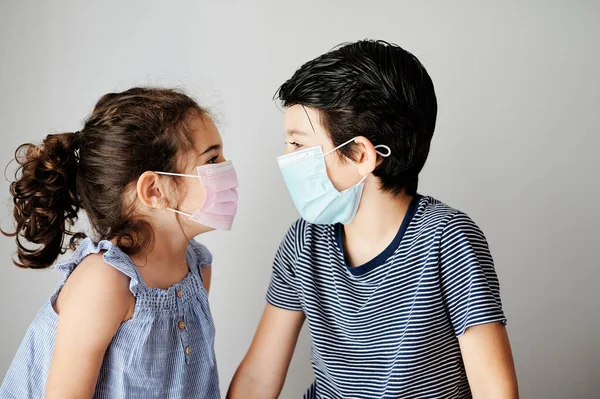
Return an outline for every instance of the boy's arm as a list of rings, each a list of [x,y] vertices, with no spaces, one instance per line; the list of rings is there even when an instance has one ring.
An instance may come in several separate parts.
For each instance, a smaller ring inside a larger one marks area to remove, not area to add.
[[[201,268],[202,277],[203,281],[203,285],[206,291],[209,292],[210,290],[212,271],[212,265],[208,265]]]
[[[491,399],[518,399],[518,391],[517,380],[509,340],[505,326],[501,323],[491,323],[471,327],[459,338],[459,342],[468,380],[474,399],[482,398]]]
[[[242,398],[247,399],[274,399],[278,397],[283,386],[288,369],[305,316],[303,312],[283,309],[267,304],[249,350],[247,354],[235,373],[227,395],[228,399]]]
[[[466,214],[458,212],[449,220],[442,233],[440,251],[440,279],[442,295],[451,323],[458,338],[469,384],[475,399],[518,398],[517,384],[510,346],[505,326],[506,318],[502,309],[500,294],[500,285],[486,238],[480,228]]]

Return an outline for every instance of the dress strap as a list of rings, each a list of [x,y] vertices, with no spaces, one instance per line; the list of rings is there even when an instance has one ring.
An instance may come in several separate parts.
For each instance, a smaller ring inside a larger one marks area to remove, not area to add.
[[[129,290],[136,296],[144,288],[144,284],[136,267],[128,255],[119,248],[109,241],[103,240],[95,244],[92,239],[88,237],[83,240],[69,259],[56,265],[56,269],[63,273],[64,277],[62,282],[59,287],[60,289],[72,272],[88,255],[103,252],[102,256],[104,261],[130,278]]]
[[[213,258],[211,253],[207,247],[193,239],[188,243],[186,258],[191,271],[197,274],[202,278],[201,268],[212,265]]]

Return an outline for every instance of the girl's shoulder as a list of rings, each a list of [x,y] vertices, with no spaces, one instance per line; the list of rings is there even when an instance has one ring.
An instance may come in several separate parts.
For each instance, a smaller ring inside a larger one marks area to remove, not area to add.
[[[118,247],[106,240],[102,240],[96,243],[89,237],[81,241],[74,253],[65,261],[61,262],[56,265],[56,269],[63,273],[65,282],[70,279],[71,275],[77,270],[82,269],[78,273],[85,282],[89,278],[103,278],[111,280],[113,283],[121,285],[125,281],[128,290],[135,296],[139,291],[142,281],[131,258]],[[97,276],[96,273],[101,273],[103,276]]]
[[[130,277],[106,261],[102,253],[91,253],[83,258],[71,272],[57,295],[54,305],[55,310],[59,315],[64,308],[75,310],[82,307],[94,310],[103,309],[110,309],[111,314],[107,316],[113,318],[117,316],[121,317],[123,321],[132,317],[136,299],[130,289]],[[94,311],[92,317],[101,317],[103,313]]]

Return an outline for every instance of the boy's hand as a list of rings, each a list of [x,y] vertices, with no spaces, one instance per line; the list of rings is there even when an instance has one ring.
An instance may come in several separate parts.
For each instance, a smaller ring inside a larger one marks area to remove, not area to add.
[[[247,399],[264,399],[277,398],[282,389],[289,366],[305,316],[303,312],[286,310],[267,304],[252,343],[248,352],[235,374],[230,386],[227,398],[232,399],[242,398]]]

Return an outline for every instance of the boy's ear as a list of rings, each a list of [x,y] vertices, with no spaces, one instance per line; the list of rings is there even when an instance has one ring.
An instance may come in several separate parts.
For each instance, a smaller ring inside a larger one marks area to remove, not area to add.
[[[167,202],[164,193],[159,184],[159,177],[157,173],[149,171],[145,171],[137,180],[136,191],[139,201],[145,206],[151,208],[158,208]]]
[[[377,153],[372,143],[366,137],[360,136],[355,138],[354,142],[356,143],[355,150],[356,152],[355,161],[358,167],[359,174],[362,176],[372,173],[382,160],[378,158]]]

